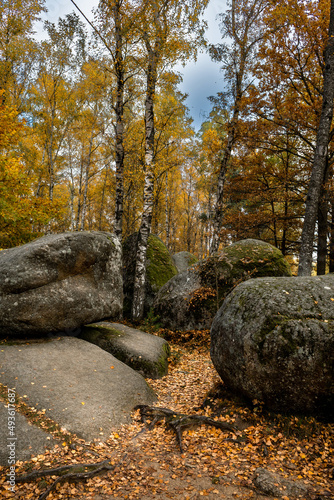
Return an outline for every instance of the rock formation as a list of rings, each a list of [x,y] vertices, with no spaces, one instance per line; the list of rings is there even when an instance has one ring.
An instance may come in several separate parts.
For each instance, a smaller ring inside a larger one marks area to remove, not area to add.
[[[211,330],[211,355],[215,368],[228,388],[251,399],[262,401],[268,408],[277,412],[290,412],[314,415],[328,419],[334,419],[334,274],[324,276],[296,278],[267,278],[253,279],[239,285],[225,300],[223,305],[214,319]]]
[[[145,314],[149,311],[152,306],[154,298],[161,287],[175,275],[177,274],[177,269],[174,264],[171,256],[167,248],[161,240],[156,236],[151,234],[148,241],[147,256],[146,297],[145,295]],[[123,246],[123,271],[124,293],[124,316],[130,316],[132,307],[133,290],[135,271],[136,249],[138,233],[135,233],[128,237]]]
[[[170,352],[169,344],[163,338],[120,324],[112,323],[104,321],[88,325],[84,327],[80,338],[97,345],[108,352],[112,354],[118,359],[140,373],[145,377],[154,379],[163,377],[168,371],[168,356]]]
[[[46,333],[71,330],[88,323],[106,318],[119,318],[122,312],[121,246],[117,238],[111,233],[91,231],[93,232],[77,232],[48,235],[37,239],[27,244],[0,252],[0,331],[6,335]]]
[[[189,252],[185,251],[182,251],[177,253],[172,256],[173,261],[179,273],[186,271],[188,268],[192,266],[198,262],[198,260],[194,255]]]
[[[159,317],[159,321],[164,327],[176,330],[206,329],[210,328],[213,318],[218,310],[227,294],[239,283],[252,277],[265,276],[290,276],[291,272],[289,264],[278,249],[269,244],[259,240],[247,239],[233,244],[227,247],[220,252],[201,261],[174,277],[162,287],[158,293],[154,302],[154,314]]]

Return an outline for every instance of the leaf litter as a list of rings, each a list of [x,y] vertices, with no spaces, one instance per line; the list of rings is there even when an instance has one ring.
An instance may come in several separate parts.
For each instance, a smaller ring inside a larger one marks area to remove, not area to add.
[[[173,332],[161,329],[157,333],[170,342],[172,348],[168,375],[159,380],[147,380],[159,397],[155,408],[166,409],[175,414],[203,416],[226,425],[226,429],[202,424],[196,420],[196,425],[182,428],[182,453],[175,433],[162,417],[150,425],[142,421],[140,408],[133,412],[132,422],[114,431],[106,442],[88,443],[56,427],[54,431],[59,439],[62,434],[62,442],[53,449],[26,462],[16,462],[16,478],[46,469],[65,468],[77,464],[82,466],[75,469],[76,479],[72,477],[60,481],[57,474],[17,482],[15,493],[10,492],[7,480],[8,468],[2,467],[0,480],[1,498],[58,500],[63,499],[108,500],[113,498],[132,499],[167,499],[172,498],[189,499],[245,499],[322,500],[334,498],[333,476],[334,472],[334,425],[319,422],[312,418],[270,414],[264,410],[260,400],[248,404],[228,393],[221,382],[212,364],[209,353],[209,331]],[[256,479],[261,468],[295,484],[294,494],[286,495],[284,481],[277,497],[259,489]],[[27,407],[24,401],[17,401],[17,409],[27,414],[32,422],[35,413],[38,424],[42,426],[42,416]],[[102,464],[101,473],[89,474],[94,464]],[[298,483],[305,488],[298,491]]]

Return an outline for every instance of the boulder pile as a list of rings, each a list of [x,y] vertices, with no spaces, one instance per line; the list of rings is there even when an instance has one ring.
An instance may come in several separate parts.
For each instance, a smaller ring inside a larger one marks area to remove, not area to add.
[[[207,329],[211,327],[212,321],[227,294],[239,283],[254,277],[269,276],[291,276],[291,269],[280,250],[267,243],[259,240],[247,239],[235,243],[225,248],[221,251],[201,261],[169,280],[159,291],[154,302],[154,314],[159,317],[159,322],[166,328],[178,330]]]

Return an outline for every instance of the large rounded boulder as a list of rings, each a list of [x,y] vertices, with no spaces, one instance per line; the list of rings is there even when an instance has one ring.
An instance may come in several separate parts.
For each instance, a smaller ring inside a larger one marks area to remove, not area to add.
[[[292,278],[263,278],[250,280],[239,285],[227,298],[214,319],[211,330],[211,357],[215,367],[226,386],[233,391],[250,399],[262,401],[266,407],[276,412],[288,412],[334,419],[334,275]]]
[[[159,322],[165,327],[175,330],[207,329],[211,327],[212,321],[227,294],[239,283],[253,277],[270,276],[291,276],[291,268],[280,251],[268,243],[258,240],[248,239],[234,243],[221,251],[199,262],[173,278],[161,288],[154,302],[154,314],[159,316]]]
[[[174,264],[170,253],[165,245],[159,237],[151,234],[148,240],[146,272],[146,292],[144,309],[146,314],[152,306],[154,298],[162,286],[178,273],[177,269]],[[124,294],[124,315],[129,316],[131,312],[133,296],[135,270],[137,247],[138,233],[134,233],[125,240],[123,247],[123,272]]]
[[[47,235],[24,245],[0,252],[0,330],[3,335],[20,334],[42,334],[73,330],[85,324],[108,318],[118,319],[122,313],[121,244],[116,236],[106,232],[93,231],[91,232],[73,232]]]

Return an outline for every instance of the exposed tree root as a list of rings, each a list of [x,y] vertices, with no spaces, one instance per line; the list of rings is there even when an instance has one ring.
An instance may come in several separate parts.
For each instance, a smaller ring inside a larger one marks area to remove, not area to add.
[[[225,422],[214,420],[212,418],[200,415],[187,415],[172,411],[172,410],[165,408],[154,407],[146,405],[139,405],[134,408],[140,411],[141,421],[146,424],[149,420],[148,426],[149,430],[153,428],[155,424],[164,419],[166,425],[172,429],[175,432],[181,453],[183,453],[182,442],[182,433],[185,429],[201,425],[206,425],[215,427],[225,431],[236,432],[237,428]]]
[[[134,409],[140,411],[141,419],[145,424],[149,421],[148,428],[152,429],[157,422],[164,420],[166,425],[175,432],[181,453],[183,453],[182,442],[182,432],[188,428],[200,425],[206,425],[215,427],[227,431],[234,432],[238,429],[225,422],[213,420],[212,418],[200,415],[187,415],[176,412],[166,408],[161,408],[144,405],[139,405]],[[17,477],[17,482],[29,482],[41,477],[52,476],[58,475],[59,477],[39,496],[38,500],[45,500],[51,491],[54,490],[58,483],[74,480],[86,480],[100,473],[113,470],[116,465],[110,465],[110,459],[95,463],[75,464],[42,470],[34,471],[24,475]],[[145,432],[145,427],[132,439],[135,440],[141,432]],[[122,457],[122,461],[126,458],[127,454]]]

